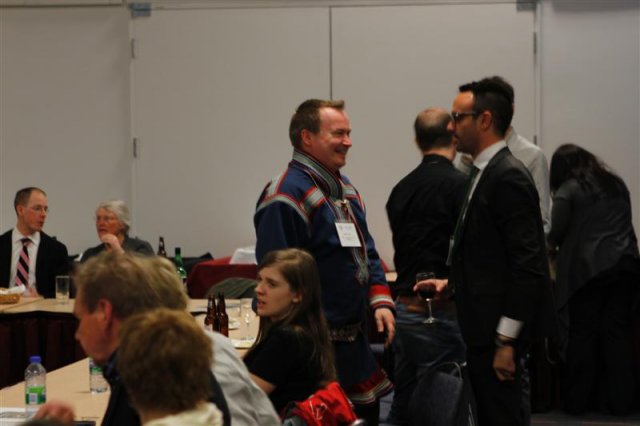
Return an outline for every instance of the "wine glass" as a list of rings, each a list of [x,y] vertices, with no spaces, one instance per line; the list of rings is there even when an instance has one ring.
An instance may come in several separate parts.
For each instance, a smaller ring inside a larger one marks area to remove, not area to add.
[[[432,312],[431,300],[432,300],[436,293],[436,286],[432,284],[428,286],[423,286],[419,288],[418,292],[421,297],[427,301],[428,310],[429,316],[422,323],[432,325],[439,322],[438,318],[433,317]],[[416,283],[426,280],[437,278],[433,272],[418,272],[416,275]]]

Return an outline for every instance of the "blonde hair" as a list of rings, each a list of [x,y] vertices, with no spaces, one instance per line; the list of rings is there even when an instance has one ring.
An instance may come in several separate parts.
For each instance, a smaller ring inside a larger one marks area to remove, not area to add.
[[[177,276],[171,264],[168,260],[158,257],[143,257],[135,254],[111,252],[104,252],[80,264],[74,276],[74,282],[77,287],[82,302],[89,312],[94,312],[100,299],[108,300],[113,307],[114,315],[120,319],[125,319],[135,314],[162,307],[185,311],[187,304],[187,297]]]
[[[124,322],[121,331],[117,362],[118,371],[135,407],[140,410],[148,410],[159,409],[174,414],[194,408],[200,403],[208,400],[211,390],[210,378],[208,374],[213,358],[211,341],[189,313],[166,309],[158,309],[147,313],[133,316]]]

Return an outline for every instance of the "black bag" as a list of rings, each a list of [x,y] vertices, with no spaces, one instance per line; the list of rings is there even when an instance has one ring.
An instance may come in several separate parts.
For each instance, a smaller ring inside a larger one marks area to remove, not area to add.
[[[428,370],[418,379],[418,383],[414,391],[409,404],[409,426],[477,426],[477,416],[473,392],[466,371],[466,366],[453,362],[448,362]]]

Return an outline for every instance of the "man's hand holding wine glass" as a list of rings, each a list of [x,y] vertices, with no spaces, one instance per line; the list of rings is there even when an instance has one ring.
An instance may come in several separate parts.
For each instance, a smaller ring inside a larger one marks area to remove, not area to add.
[[[448,287],[448,279],[438,279],[434,277],[432,278],[428,278],[417,281],[413,288],[413,292],[418,292],[431,289],[432,292],[435,288],[435,295],[433,296],[433,300],[438,300],[442,298],[446,299],[450,298],[446,291]]]

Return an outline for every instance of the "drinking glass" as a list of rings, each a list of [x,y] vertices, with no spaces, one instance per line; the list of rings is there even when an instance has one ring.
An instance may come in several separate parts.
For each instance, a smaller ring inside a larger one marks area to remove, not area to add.
[[[427,302],[429,316],[422,323],[432,325],[438,323],[439,321],[437,318],[433,317],[432,312],[431,300],[432,300],[436,293],[436,289],[435,285],[430,285],[428,286],[422,286],[418,291],[419,295]],[[433,272],[418,272],[416,275],[416,283],[429,279],[437,278]]]
[[[69,299],[70,277],[66,275],[55,276],[56,298],[57,302],[61,304],[66,304]]]
[[[245,334],[242,340],[247,341],[253,340],[250,333],[250,327],[252,318],[254,317],[254,313],[252,309],[252,304],[251,306],[252,300],[250,299],[243,299],[241,302],[241,308],[242,318],[244,319],[245,327]]]

